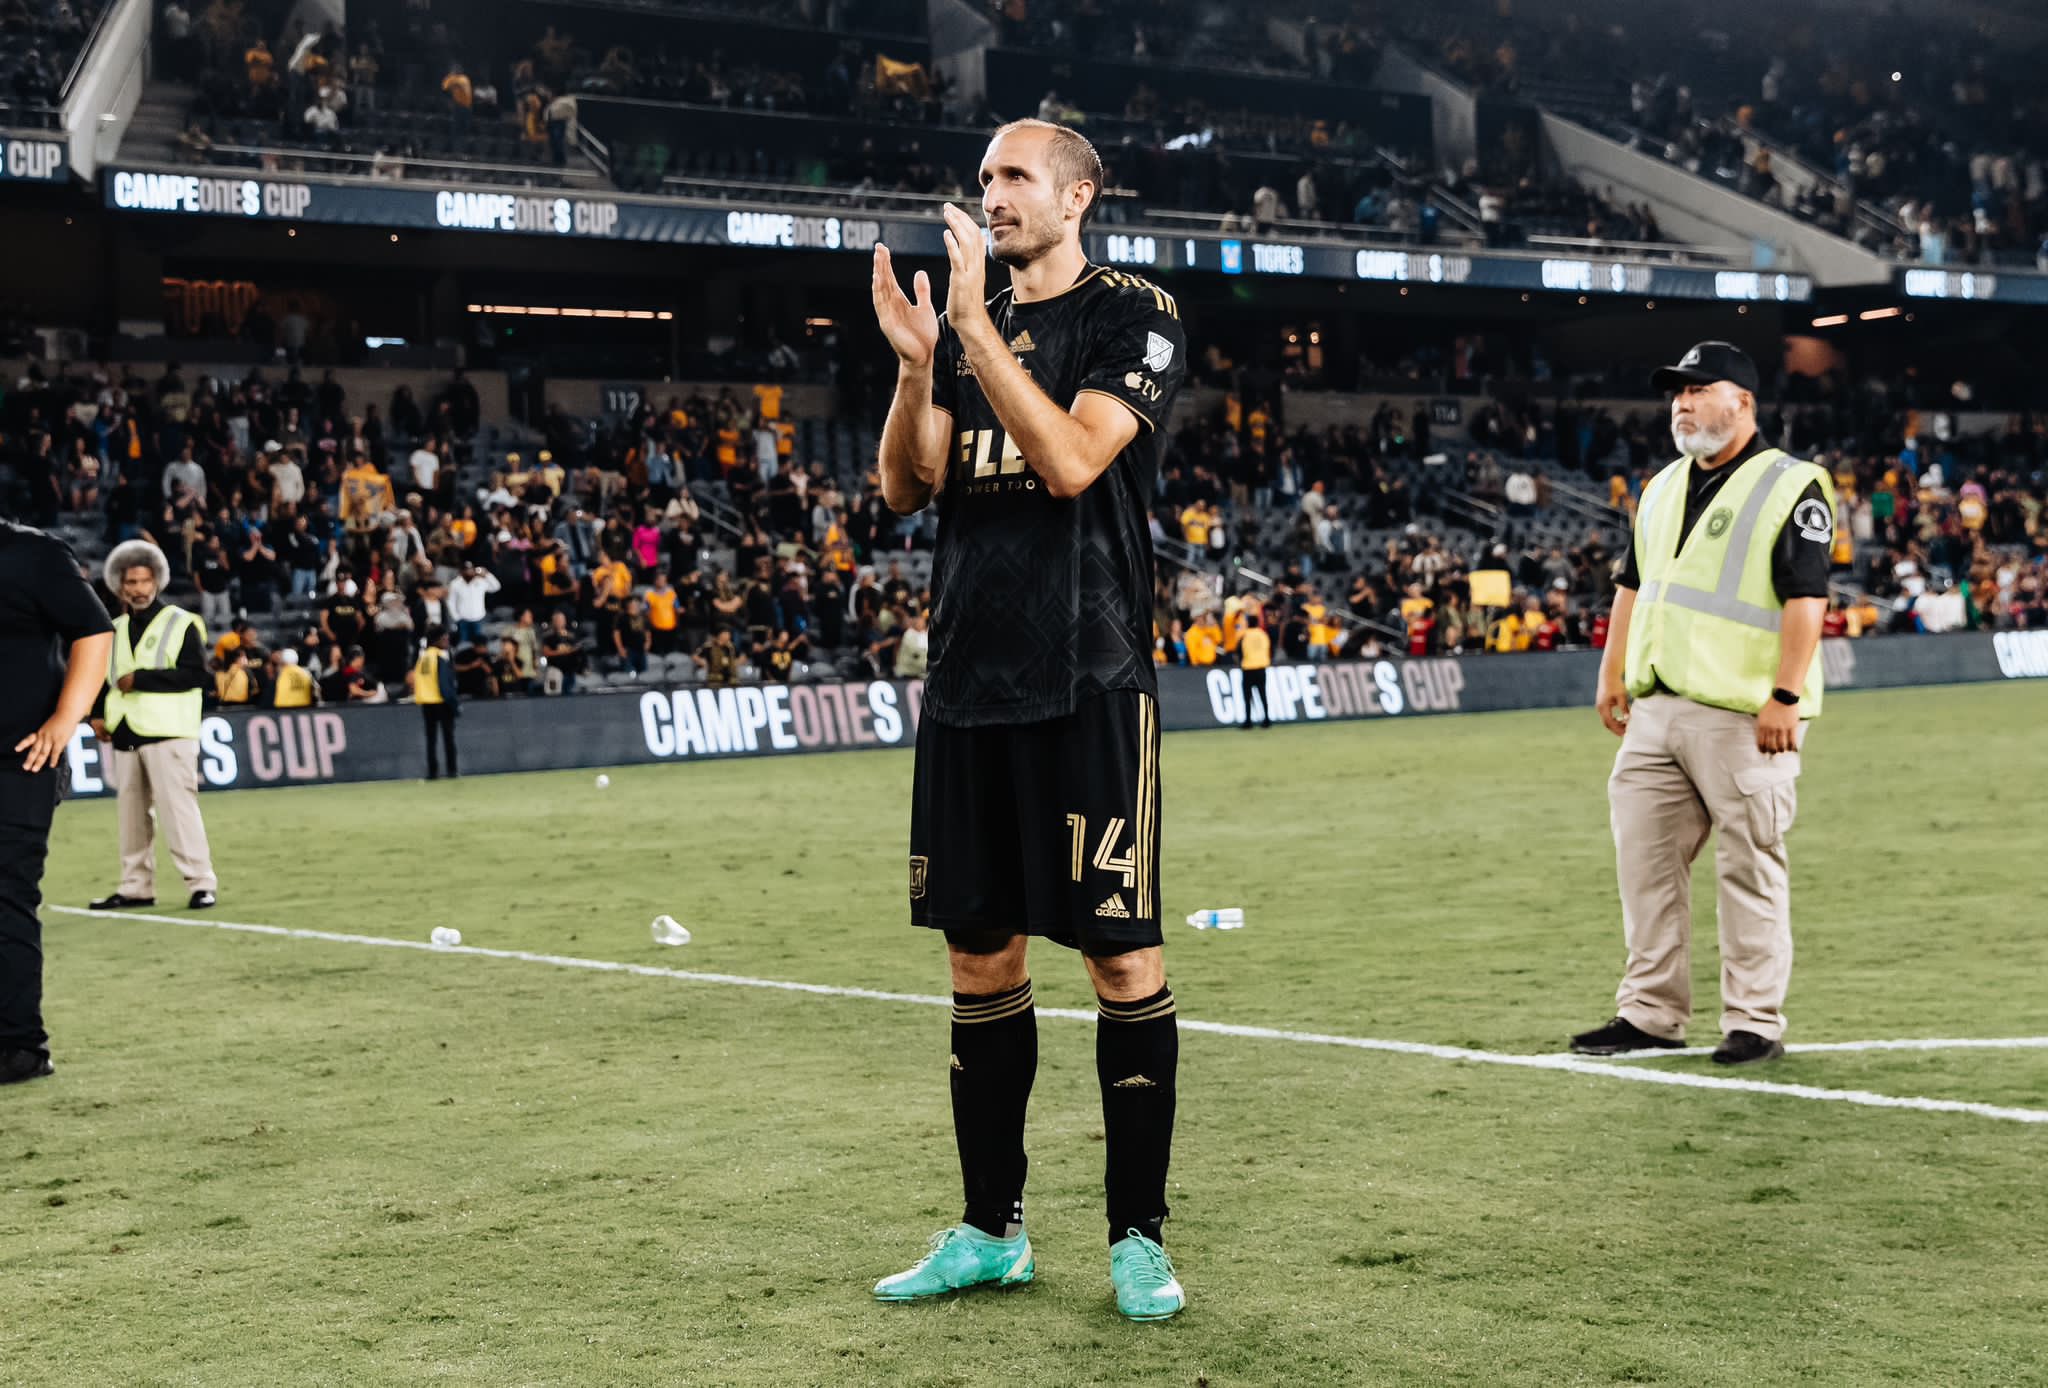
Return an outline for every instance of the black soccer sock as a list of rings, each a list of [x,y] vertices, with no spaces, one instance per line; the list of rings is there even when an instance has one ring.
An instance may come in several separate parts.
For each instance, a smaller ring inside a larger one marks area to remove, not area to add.
[[[994,995],[954,994],[950,1080],[955,1128],[966,1198],[963,1222],[995,1237],[1013,1237],[1021,1228],[1027,1162],[1023,1138],[1027,1106],[1039,1056],[1032,986],[1028,980],[1014,988]]]
[[[1105,1121],[1107,1214],[1112,1245],[1133,1229],[1156,1242],[1161,1240],[1161,1224],[1168,1214],[1166,1188],[1175,1113],[1178,1040],[1174,998],[1169,988],[1140,1001],[1121,1002],[1098,998],[1097,1064]]]

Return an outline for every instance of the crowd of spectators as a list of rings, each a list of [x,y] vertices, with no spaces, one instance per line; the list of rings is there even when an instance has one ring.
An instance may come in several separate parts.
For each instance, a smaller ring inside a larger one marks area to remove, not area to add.
[[[55,128],[65,80],[83,48],[103,5],[100,0],[0,0],[0,125]]]
[[[1593,2],[1559,14],[1476,4],[1395,5],[1387,17],[1399,34],[1464,79],[1612,118],[1634,130],[1645,148],[1896,258],[1942,263],[2048,263],[2048,104],[2038,77],[2047,50],[2038,20],[1986,25],[1963,16],[1890,8],[1843,25],[1836,14],[1808,5],[1738,7],[1704,29],[1687,16]],[[1786,176],[1781,151],[1804,163],[1819,179]]]
[[[475,697],[571,692],[591,677],[787,678],[811,662],[847,673],[922,674],[925,596],[881,558],[927,532],[886,512],[872,480],[851,488],[795,456],[795,426],[781,415],[781,387],[680,399],[607,423],[550,411],[538,445],[482,456],[478,395],[459,371],[424,404],[400,385],[386,407],[351,402],[331,371],[311,383],[294,368],[280,381],[253,370],[239,382],[189,375],[174,363],[153,379],[108,371],[25,371],[0,411],[0,461],[12,482],[8,509],[44,526],[65,523],[103,546],[142,536],[165,548],[174,581],[221,641],[215,658],[224,702],[261,702],[275,694],[281,663],[308,672],[317,697],[355,701],[397,698],[429,627],[449,629],[461,691]],[[736,533],[713,537],[691,488],[694,481],[731,508]]]
[[[524,442],[492,444],[475,388],[458,372],[422,401],[402,385],[385,401],[353,401],[331,372],[211,380],[171,364],[158,375],[29,367],[0,404],[0,450],[17,514],[110,544],[141,535],[166,549],[175,584],[208,621],[222,702],[394,700],[429,627],[451,631],[459,689],[473,699],[559,693],[647,680],[921,676],[927,656],[929,515],[901,519],[886,509],[871,465],[841,475],[805,458],[777,385],[652,401],[627,418],[587,419],[553,408]],[[1287,427],[1286,401],[1232,391],[1170,433],[1151,521],[1161,555],[1156,608],[1158,658],[1194,664],[1226,659],[1254,611],[1290,660],[1529,651],[1600,645],[1629,513],[1669,449],[1654,405],[1616,417],[1593,403],[1486,402],[1457,439],[1386,402],[1355,423]],[[2027,415],[1998,432],[1963,434],[1953,414],[1900,408],[1881,387],[1806,388],[1766,420],[1766,432],[1833,472],[1840,502],[1830,634],[2041,626],[2048,617],[2048,434]],[[1608,509],[1590,516],[1582,502],[1593,486]]]

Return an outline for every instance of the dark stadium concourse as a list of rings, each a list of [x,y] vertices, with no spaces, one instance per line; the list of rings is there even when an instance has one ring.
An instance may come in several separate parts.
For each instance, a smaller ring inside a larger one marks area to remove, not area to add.
[[[868,302],[866,256],[852,252],[568,241],[547,236],[133,215],[63,201],[6,215],[24,243],[47,244],[51,258],[0,269],[0,291],[38,311],[79,315],[103,335],[120,323],[163,320],[168,339],[246,338],[298,306],[317,323],[305,357],[310,364],[404,364],[461,346],[472,365],[523,362],[550,376],[693,376],[720,374],[716,357],[762,360],[786,347],[801,361],[783,372],[838,374],[885,361]],[[1792,306],[1436,285],[1235,276],[1198,270],[1151,272],[1188,324],[1201,372],[1222,379],[1239,366],[1300,386],[1344,389],[1403,374],[1403,362],[1438,361],[1449,375],[1602,373],[1658,358],[1672,341],[1720,336],[1768,356],[1774,339],[1805,321]],[[897,261],[904,280],[923,268],[943,287],[941,262],[908,254]],[[1461,353],[1474,370],[1448,369]]]

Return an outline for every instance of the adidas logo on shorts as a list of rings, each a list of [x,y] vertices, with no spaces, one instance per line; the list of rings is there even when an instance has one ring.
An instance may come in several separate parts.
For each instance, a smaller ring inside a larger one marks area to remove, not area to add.
[[[1100,917],[1129,919],[1131,914],[1122,900],[1120,893],[1115,893],[1096,908],[1095,914]]]

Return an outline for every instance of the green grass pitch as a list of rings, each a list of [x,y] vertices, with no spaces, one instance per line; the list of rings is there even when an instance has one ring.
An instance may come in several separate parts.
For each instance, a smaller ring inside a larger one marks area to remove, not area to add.
[[[0,1092],[0,1384],[1127,1385],[2012,1384],[2048,1382],[2048,1262],[2041,1241],[2048,1126],[1210,1034],[1185,1034],[1169,1240],[1191,1307],[1166,1325],[1125,1325],[1109,1301],[1091,1026],[1046,1018],[1031,1122],[1034,1285],[918,1306],[876,1306],[867,1291],[959,1213],[941,1008],[53,912],[45,927],[57,1078]],[[1185,1018],[1536,1054],[1608,1016],[1621,953],[1603,780],[1614,746],[1588,710],[1169,736],[1164,757],[1167,966]],[[939,941],[905,924],[907,752],[614,770],[607,790],[586,773],[215,795],[204,802],[223,884],[218,919],[420,941],[445,923],[475,946],[929,996],[947,989]],[[2048,687],[1975,687],[1855,694],[1835,699],[1809,742],[1793,851],[1797,948],[1788,1041],[2048,1035],[2048,912],[2043,912]],[[2048,1109],[2048,1049],[1792,1055],[1756,1079]],[[114,806],[62,809],[46,889],[72,906],[115,885]],[[1699,873],[1695,1041],[1715,1032],[1711,872]],[[1041,1007],[1091,1005],[1077,960],[1041,945],[1033,968]],[[1241,933],[1189,931],[1180,916],[1223,904],[1247,909]],[[666,911],[696,932],[684,949],[655,946],[647,924]],[[1633,1062],[1711,1076],[1704,1058]]]

